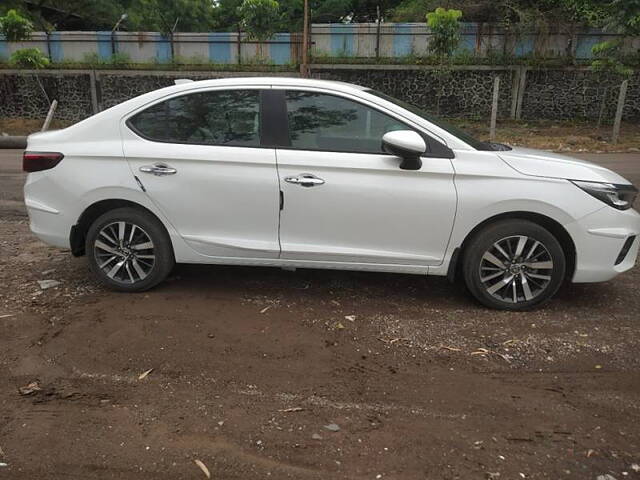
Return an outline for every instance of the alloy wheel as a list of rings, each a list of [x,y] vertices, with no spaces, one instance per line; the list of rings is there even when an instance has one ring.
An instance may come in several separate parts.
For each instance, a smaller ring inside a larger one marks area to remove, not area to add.
[[[124,284],[132,284],[142,281],[149,275],[155,264],[155,256],[154,245],[149,235],[139,226],[133,223],[122,221],[118,221],[107,224],[100,230],[94,243],[94,254],[98,268],[102,270],[106,276],[115,281]]]
[[[508,236],[497,241],[482,255],[480,265],[480,280],[487,293],[500,301],[510,303],[518,303],[531,301],[541,294],[551,282],[554,266],[551,256],[546,246],[536,239],[524,235]]]

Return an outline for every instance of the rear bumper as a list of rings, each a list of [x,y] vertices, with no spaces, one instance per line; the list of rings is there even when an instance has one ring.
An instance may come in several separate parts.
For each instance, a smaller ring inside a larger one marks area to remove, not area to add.
[[[59,200],[55,202],[50,199],[57,199],[61,196],[55,194],[59,187],[55,184],[51,187],[52,183],[43,172],[28,174],[24,189],[25,203],[30,222],[30,229],[36,236],[46,244],[62,248],[69,248],[69,234],[71,226],[75,222],[69,218],[70,210],[67,206],[71,201],[64,202]],[[73,203],[78,204],[75,198]]]
[[[27,202],[27,210],[29,217],[31,231],[41,240],[46,244],[62,248],[70,248],[69,235],[69,225],[60,214],[49,211],[45,211],[39,208],[30,207]]]
[[[630,269],[635,265],[640,245],[640,214],[632,209],[621,211],[607,206],[595,212],[565,226],[574,241],[576,249],[576,267],[572,281],[578,283],[589,282],[601,282],[609,280],[617,275]],[[636,236],[626,254],[621,255],[623,248],[630,238]]]

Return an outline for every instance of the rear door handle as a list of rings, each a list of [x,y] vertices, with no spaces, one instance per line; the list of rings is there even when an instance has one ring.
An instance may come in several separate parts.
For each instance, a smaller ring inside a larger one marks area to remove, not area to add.
[[[305,187],[309,187],[318,186],[324,184],[325,182],[324,180],[312,174],[308,174],[300,174],[297,176],[288,176],[284,178],[285,182],[298,185]]]
[[[172,175],[177,173],[176,169],[162,163],[158,163],[153,165],[142,166],[138,169],[144,173],[149,173],[157,176],[161,176]]]

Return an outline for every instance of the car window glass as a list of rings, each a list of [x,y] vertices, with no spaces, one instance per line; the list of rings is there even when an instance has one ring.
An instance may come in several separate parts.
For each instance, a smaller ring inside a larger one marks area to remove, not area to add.
[[[297,149],[335,151],[361,153],[383,153],[381,141],[384,134],[390,131],[409,129],[405,124],[385,114],[359,103],[337,96],[313,92],[295,91],[286,91],[286,99],[291,147]]]
[[[193,93],[170,99],[155,105],[134,116],[129,122],[136,131],[148,139],[163,142],[212,145],[247,146],[260,146],[259,107],[260,103],[258,90],[230,90]]]

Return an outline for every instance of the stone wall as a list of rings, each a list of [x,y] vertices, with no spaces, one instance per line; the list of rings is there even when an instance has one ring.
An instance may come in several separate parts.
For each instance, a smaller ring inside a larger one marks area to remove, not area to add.
[[[48,96],[51,100],[57,99],[59,103],[56,113],[56,118],[71,121],[76,121],[89,116],[93,114],[90,90],[90,77],[88,73],[76,73],[62,72],[54,74],[43,74],[7,73],[0,71],[0,117],[15,118],[44,118],[49,108]]]
[[[529,70],[524,67],[457,67],[442,70],[431,67],[352,65],[317,65],[311,70],[314,78],[344,81],[370,87],[419,106],[435,114],[452,117],[488,117],[490,113],[494,77],[500,75],[499,115],[503,117],[516,116],[525,119],[596,119],[603,107],[604,119],[611,119],[615,111],[621,79],[581,69],[545,70]],[[49,97],[59,102],[56,118],[74,121],[85,118],[100,109],[105,109],[135,96],[172,84],[176,78],[200,79],[265,75],[264,73],[206,72],[93,71],[44,71],[36,76],[35,72],[0,70],[0,117],[44,118],[49,107],[43,89]],[[640,120],[640,74],[636,73],[630,80],[624,112],[624,119],[630,121]],[[283,76],[297,76],[294,72],[276,74]],[[524,76],[524,91],[520,88]]]
[[[501,77],[499,101],[499,115],[504,116],[510,115],[514,71],[506,69],[485,69],[481,70],[463,69],[411,69],[393,70],[369,69],[323,69],[314,70],[314,77],[323,79],[343,81],[369,87],[413,104],[435,114],[453,117],[457,116],[484,117],[490,115],[494,78],[497,74]]]
[[[602,108],[604,119],[611,119],[615,114],[617,104],[621,78],[587,70],[528,70],[526,77],[526,87],[524,91],[521,116],[526,119],[546,118],[559,119],[585,118],[590,119],[598,118]],[[623,119],[628,120],[640,120],[640,73],[636,73],[630,80],[627,91]]]
[[[512,115],[525,119],[597,119],[603,106],[603,119],[612,119],[615,113],[621,78],[584,69],[535,70],[524,67],[455,67],[444,71],[430,67],[416,68],[344,66],[316,68],[313,75],[320,78],[350,82],[376,89],[419,106],[430,112],[453,117],[487,117],[490,113],[494,77],[500,74],[499,116],[506,117]],[[629,81],[623,118],[628,121],[640,120],[640,73],[636,73]],[[519,92],[521,75],[525,75],[524,90]]]

